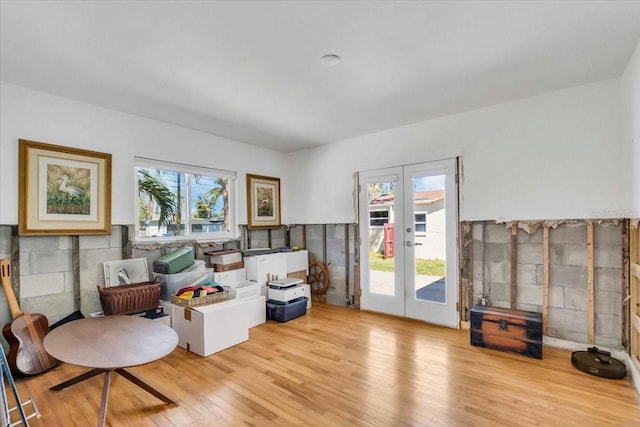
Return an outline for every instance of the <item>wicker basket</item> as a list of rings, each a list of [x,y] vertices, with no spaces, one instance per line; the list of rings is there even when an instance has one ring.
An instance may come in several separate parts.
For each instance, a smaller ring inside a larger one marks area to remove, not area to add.
[[[116,286],[105,288],[98,286],[99,295],[104,315],[125,315],[137,313],[158,308],[161,286],[160,281],[155,281]]]
[[[228,290],[218,292],[201,297],[194,298],[188,299],[181,298],[175,295],[171,296],[171,302],[177,305],[188,307],[192,307],[196,306],[212,304],[229,300],[231,297]]]

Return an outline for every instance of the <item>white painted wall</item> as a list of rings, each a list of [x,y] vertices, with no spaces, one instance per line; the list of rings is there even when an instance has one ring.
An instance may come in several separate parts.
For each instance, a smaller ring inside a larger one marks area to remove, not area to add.
[[[617,212],[630,209],[631,176],[630,147],[622,141],[621,124],[620,79],[613,79],[474,111],[406,126],[289,154],[287,160],[289,218],[292,223],[330,223],[355,222],[354,197],[354,176],[357,171],[463,156],[464,175],[461,185],[461,220],[590,218],[596,216],[615,217]]]
[[[632,212],[627,216],[636,218],[640,217],[640,39],[621,79],[623,106],[623,140],[625,145],[631,145],[632,153],[631,159],[632,175],[632,181],[631,198],[633,205]]]
[[[134,224],[134,174],[133,168],[134,156],[142,156],[161,160],[229,170],[238,172],[238,219],[240,224],[247,224],[246,197],[246,173],[280,177],[285,168],[285,154],[212,135],[39,92],[6,83],[0,81],[0,207],[0,224],[18,224],[18,138],[103,152],[112,153],[112,223],[117,224]],[[288,182],[281,180],[282,206],[287,207],[286,189]],[[287,223],[286,209],[283,209],[282,222]]]
[[[133,157],[140,156],[238,171],[238,223],[246,223],[245,173],[282,177],[282,222],[292,224],[355,223],[354,191],[356,171],[463,156],[464,175],[461,185],[461,219],[470,220],[616,217],[618,212],[638,209],[640,156],[637,142],[631,148],[623,136],[623,116],[628,118],[638,141],[638,56],[637,50],[623,81],[615,79],[569,89],[519,101],[384,131],[286,155],[235,141],[3,83],[0,89],[0,224],[16,224],[18,219],[17,198],[17,140],[20,138],[113,153],[113,186],[112,223],[133,224]],[[631,105],[636,109],[623,115],[621,86],[634,88]],[[633,182],[637,185],[631,190],[633,154]]]

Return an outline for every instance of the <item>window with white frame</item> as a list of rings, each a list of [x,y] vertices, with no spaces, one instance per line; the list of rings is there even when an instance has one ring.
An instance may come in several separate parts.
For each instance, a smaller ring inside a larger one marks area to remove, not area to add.
[[[186,165],[136,157],[135,162],[136,212],[136,241],[177,240],[181,239],[210,240],[224,239],[236,237],[237,214],[235,209],[236,181],[236,172]]]
[[[414,226],[415,234],[418,235],[426,235],[427,227],[427,213],[425,212],[415,212],[414,217]]]
[[[372,210],[369,212],[370,220],[370,227],[381,227],[385,224],[389,222],[389,211],[386,209],[382,210]]]

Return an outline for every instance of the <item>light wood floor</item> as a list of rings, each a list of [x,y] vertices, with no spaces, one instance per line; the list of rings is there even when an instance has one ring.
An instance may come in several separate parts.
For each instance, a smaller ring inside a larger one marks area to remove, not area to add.
[[[112,379],[107,421],[110,426],[346,426],[350,425],[367,426],[640,426],[640,398],[629,380],[607,380],[582,373],[571,365],[569,352],[545,347],[543,361],[470,346],[468,332],[432,326],[419,322],[316,303],[306,316],[283,324],[272,322],[251,329],[249,341],[204,359],[179,348],[162,360],[133,370],[178,399],[179,405],[167,405],[117,375]],[[22,399],[31,394],[43,415],[40,420],[31,420],[31,426],[92,426],[96,424],[102,385],[102,375],[58,392],[48,388],[86,369],[64,364],[36,377],[17,380]]]

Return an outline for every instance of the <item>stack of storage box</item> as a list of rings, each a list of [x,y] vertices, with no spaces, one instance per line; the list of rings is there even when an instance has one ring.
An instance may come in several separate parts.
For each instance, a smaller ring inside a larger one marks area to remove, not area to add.
[[[245,302],[247,305],[248,327],[250,328],[265,323],[266,319],[266,290],[261,283],[246,280],[246,270],[242,268],[224,272],[212,272],[212,280],[216,283],[223,286],[229,291],[233,298]]]
[[[230,250],[212,251],[206,252],[204,253],[210,257],[210,263],[216,272],[222,272],[235,270],[244,268],[244,265],[241,251],[237,249],[228,249]]]
[[[170,302],[171,296],[182,288],[189,286],[197,286],[211,279],[216,280],[209,274],[204,260],[194,260],[191,266],[177,273],[170,274],[158,272],[154,266],[155,273],[162,283],[161,301],[164,311],[171,315],[171,326],[178,334],[178,346],[204,357],[248,340],[248,333],[250,314],[249,310],[250,306],[243,300],[236,298],[230,300],[203,305],[187,306]],[[239,268],[222,274],[232,274],[239,277],[246,277],[242,268],[242,274],[238,274]],[[230,259],[236,259],[241,254],[238,250],[238,255],[232,255]],[[222,261],[229,264],[229,257]]]
[[[265,286],[263,295],[268,296],[266,285],[271,282],[289,278],[293,278],[300,279],[297,284],[303,288],[303,295],[307,297],[307,309],[311,309],[311,293],[309,284],[302,283],[306,280],[308,273],[308,267],[309,263],[307,249],[293,252],[281,252],[248,256],[245,254],[244,261],[247,279],[261,284]]]
[[[247,280],[246,271],[244,265],[242,252],[238,249],[227,249],[223,250],[205,252],[210,258],[210,263],[212,267],[212,278],[215,283],[225,286],[229,291],[233,298],[246,301],[250,306],[249,310],[250,316],[249,323],[249,327],[253,327],[266,322],[266,315],[265,306],[266,298],[263,294],[261,284]]]
[[[285,322],[306,314],[307,304],[309,298],[305,296],[306,290],[305,286],[309,288],[309,285],[303,285],[300,278],[284,278],[269,282],[267,309],[267,319],[281,322]]]

